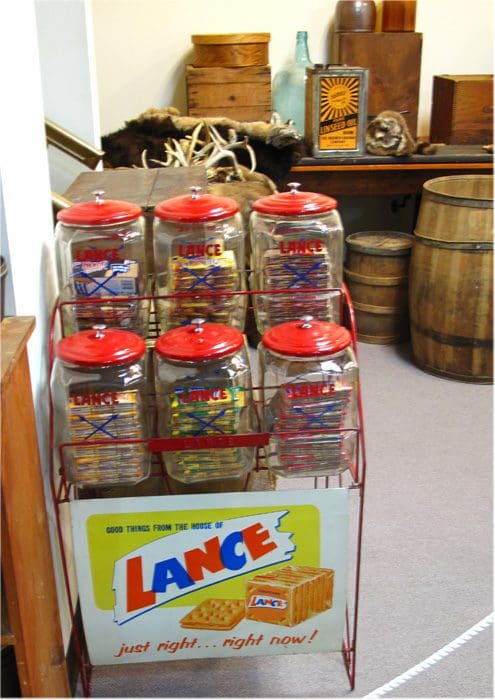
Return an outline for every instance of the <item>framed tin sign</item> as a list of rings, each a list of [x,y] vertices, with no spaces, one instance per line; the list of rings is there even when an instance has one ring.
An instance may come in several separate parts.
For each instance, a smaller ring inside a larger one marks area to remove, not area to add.
[[[316,65],[307,69],[306,108],[306,142],[311,145],[311,152],[314,157],[343,156],[354,156],[364,154],[367,116],[368,68],[333,65]]]
[[[76,572],[85,637],[92,665],[242,656],[254,656],[341,651],[345,632],[348,577],[349,489],[342,488],[268,492],[231,492],[222,504],[217,493],[125,498],[80,499],[70,503]]]

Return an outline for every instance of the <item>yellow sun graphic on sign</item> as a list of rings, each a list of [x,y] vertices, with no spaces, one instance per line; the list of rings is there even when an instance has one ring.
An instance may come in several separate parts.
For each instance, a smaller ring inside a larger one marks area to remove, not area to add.
[[[321,79],[321,86],[320,117],[321,121],[338,119],[349,114],[353,114],[358,113],[360,80],[356,77],[343,77],[341,78],[330,77]]]

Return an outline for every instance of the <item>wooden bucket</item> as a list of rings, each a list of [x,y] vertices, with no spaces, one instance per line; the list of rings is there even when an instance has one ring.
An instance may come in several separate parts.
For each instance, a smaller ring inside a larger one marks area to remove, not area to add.
[[[406,233],[394,231],[365,231],[352,234],[346,237],[346,261],[344,271],[344,276],[353,304],[355,312],[358,340],[368,343],[381,344],[391,344],[405,341],[409,336],[408,303],[408,276],[410,253],[414,237]]]
[[[489,175],[458,175],[433,179],[424,183],[411,259],[409,289],[410,326],[413,356],[418,366],[427,371],[446,377],[463,381],[489,383],[493,381],[492,321],[493,313],[493,177]]]

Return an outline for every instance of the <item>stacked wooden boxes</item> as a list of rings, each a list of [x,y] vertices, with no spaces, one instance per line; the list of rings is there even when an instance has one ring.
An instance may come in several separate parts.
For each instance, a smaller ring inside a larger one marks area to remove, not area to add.
[[[188,115],[195,117],[225,117],[240,121],[270,121],[272,108],[271,99],[271,69],[268,63],[268,45],[271,35],[267,33],[193,35],[194,54],[193,65],[186,65],[187,105]]]
[[[368,84],[368,117],[373,118],[381,111],[390,110],[402,113],[414,138],[417,132],[419,93],[422,44],[422,34],[410,31],[386,32],[334,32],[331,48],[332,63],[365,67],[369,69]]]

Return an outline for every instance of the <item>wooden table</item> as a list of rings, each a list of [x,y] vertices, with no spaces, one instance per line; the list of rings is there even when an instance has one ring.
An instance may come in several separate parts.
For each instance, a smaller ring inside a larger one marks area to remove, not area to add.
[[[152,219],[154,207],[160,202],[171,197],[189,194],[191,186],[200,186],[205,193],[207,189],[206,169],[202,166],[192,166],[187,168],[155,168],[151,169],[137,168],[128,168],[106,169],[102,171],[83,172],[74,181],[66,191],[63,196],[72,203],[94,201],[94,190],[104,190],[104,199],[116,199],[138,204],[143,210],[145,217]]]
[[[40,458],[27,350],[27,344],[35,325],[35,317],[7,317],[1,321],[2,360],[1,373],[1,525],[2,604],[2,647],[13,645],[22,697],[70,697],[71,691],[69,684],[60,619],[43,479]]]
[[[493,155],[485,151],[481,145],[477,146],[439,146],[436,153],[432,155],[419,155],[396,157],[383,157],[368,155],[346,158],[322,158],[304,157],[292,168],[287,178],[287,182],[296,181],[301,183],[301,190],[320,192],[329,195],[347,195],[358,196],[379,195],[383,196],[411,194],[420,195],[425,181],[438,177],[460,174],[493,174]]]
[[[94,191],[99,190],[104,191],[104,199],[121,200],[137,204],[142,208],[145,225],[145,241],[147,262],[149,271],[153,271],[154,267],[153,242],[153,221],[154,207],[162,201],[177,196],[189,194],[193,186],[201,187],[203,192],[207,192],[207,178],[206,169],[202,166],[155,168],[151,169],[137,168],[128,168],[106,169],[102,171],[83,172],[74,181],[64,193],[63,198],[72,203],[94,201]]]

